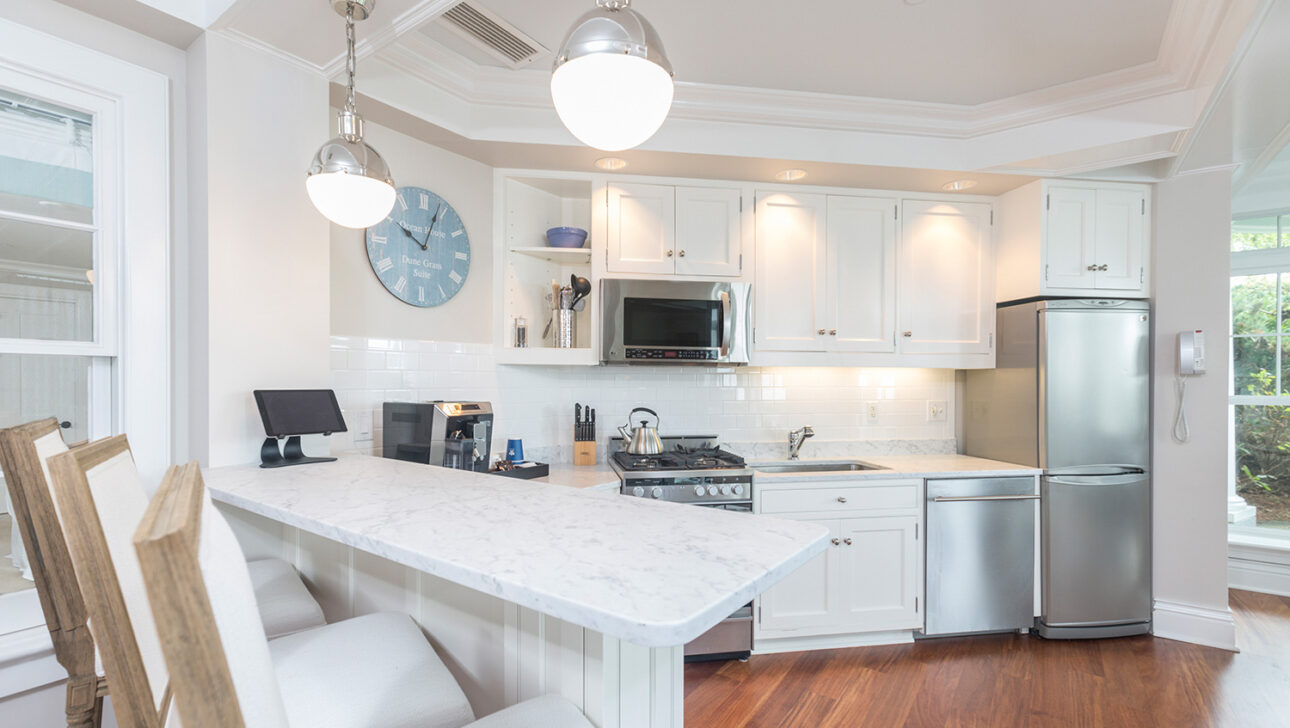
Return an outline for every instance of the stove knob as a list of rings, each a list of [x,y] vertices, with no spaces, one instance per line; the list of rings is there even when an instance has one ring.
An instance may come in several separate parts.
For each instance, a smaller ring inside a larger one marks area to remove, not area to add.
[[[708,493],[710,496],[714,496],[718,494],[718,487],[714,485],[708,487]]]
[[[661,497],[662,493],[662,489],[658,487],[654,487],[651,492],[651,497],[656,499]]]
[[[643,497],[645,492],[643,488],[639,486],[637,486],[632,489],[632,495],[639,497]]]
[[[706,492],[704,486],[700,485],[694,487],[695,495],[700,497],[704,496]]]
[[[721,485],[721,494],[727,496],[731,494],[731,487],[728,485]]]
[[[742,496],[744,491],[743,485],[737,484],[733,487],[733,494],[737,496]]]

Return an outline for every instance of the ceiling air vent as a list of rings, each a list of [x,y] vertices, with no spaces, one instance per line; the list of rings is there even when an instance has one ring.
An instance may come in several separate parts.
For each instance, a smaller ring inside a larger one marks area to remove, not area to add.
[[[457,3],[441,16],[447,21],[446,27],[450,29],[511,68],[523,68],[535,58],[548,52],[543,46],[492,12],[472,2]]]

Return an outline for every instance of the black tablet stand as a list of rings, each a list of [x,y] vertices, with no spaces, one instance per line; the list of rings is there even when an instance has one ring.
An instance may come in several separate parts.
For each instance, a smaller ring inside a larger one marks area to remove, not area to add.
[[[302,450],[300,436],[292,436],[287,439],[285,446],[280,452],[276,437],[267,437],[261,448],[261,468],[276,468],[311,463],[329,462],[336,461],[336,457],[315,457],[305,456]]]

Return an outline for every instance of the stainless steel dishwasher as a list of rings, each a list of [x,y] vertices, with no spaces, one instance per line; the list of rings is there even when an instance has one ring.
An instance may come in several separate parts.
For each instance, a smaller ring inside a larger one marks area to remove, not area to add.
[[[926,622],[923,634],[927,636],[1029,629],[1034,621],[1035,528],[1037,495],[1033,476],[996,478],[927,480],[926,500]]]

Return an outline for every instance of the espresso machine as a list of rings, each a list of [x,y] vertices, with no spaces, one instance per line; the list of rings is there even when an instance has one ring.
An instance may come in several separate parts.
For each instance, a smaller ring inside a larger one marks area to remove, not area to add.
[[[452,402],[436,401],[427,403],[387,402],[383,404],[383,457],[478,472],[488,472],[494,412],[488,402]]]

